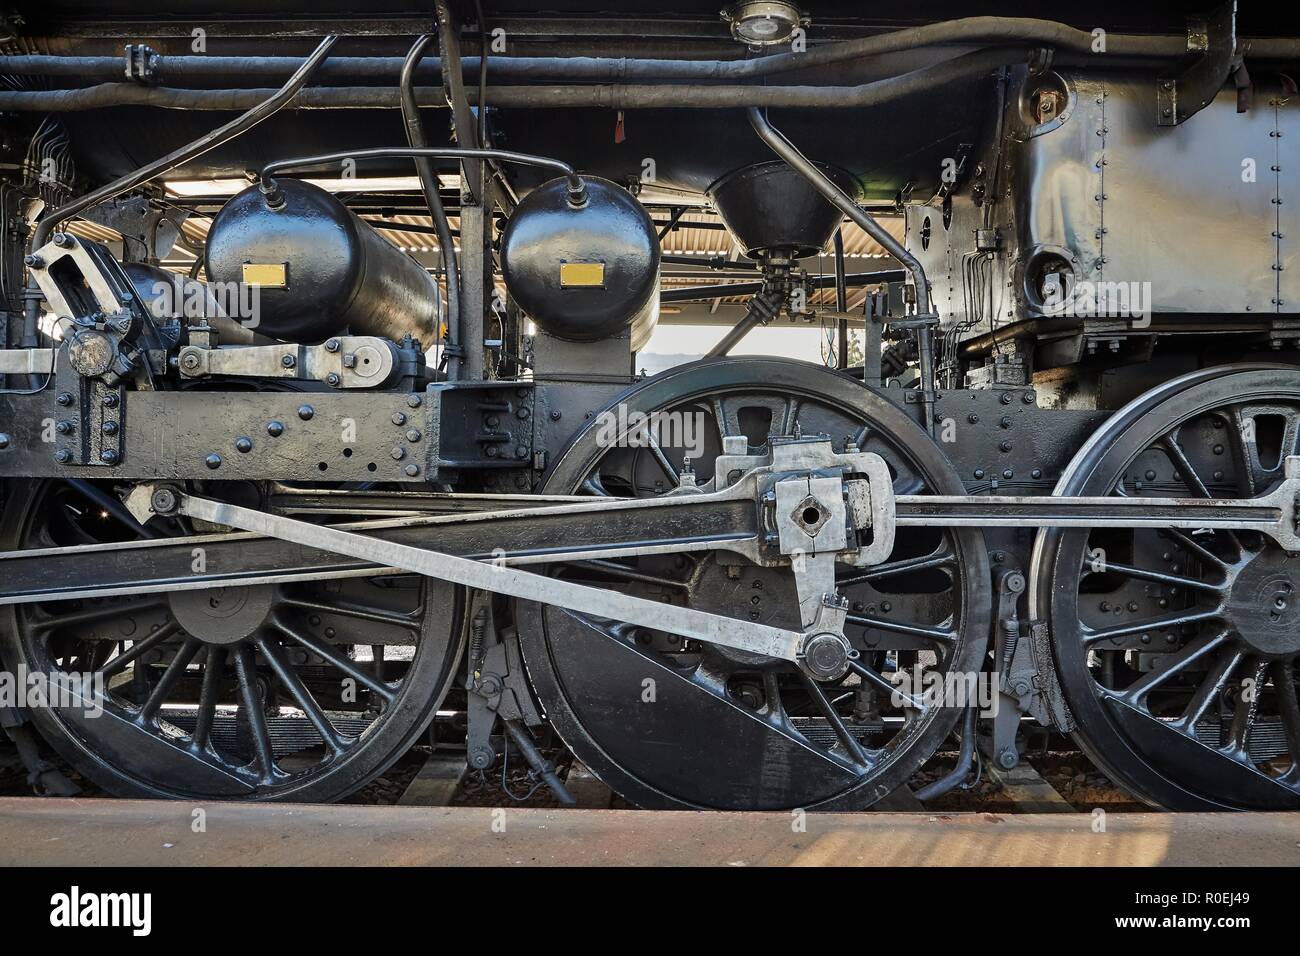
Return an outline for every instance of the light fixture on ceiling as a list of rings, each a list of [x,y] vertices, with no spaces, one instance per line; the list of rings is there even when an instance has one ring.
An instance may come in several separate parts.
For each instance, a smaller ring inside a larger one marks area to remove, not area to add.
[[[808,25],[809,20],[796,5],[786,0],[742,0],[722,10],[722,17],[729,22],[733,37],[753,49],[789,42],[797,28]]]

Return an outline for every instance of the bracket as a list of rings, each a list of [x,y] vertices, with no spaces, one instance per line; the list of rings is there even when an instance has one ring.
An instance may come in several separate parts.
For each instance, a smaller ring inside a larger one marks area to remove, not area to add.
[[[1188,20],[1187,55],[1180,63],[1177,75],[1159,78],[1157,82],[1157,125],[1164,127],[1179,125],[1211,103],[1235,68],[1236,44],[1236,1],[1231,0],[1204,17]]]

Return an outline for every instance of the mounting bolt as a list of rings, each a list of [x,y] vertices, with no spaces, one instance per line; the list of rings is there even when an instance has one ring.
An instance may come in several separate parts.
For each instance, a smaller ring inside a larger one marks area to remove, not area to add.
[[[267,433],[272,437],[278,437],[284,433],[284,426],[279,420],[272,420],[267,424],[266,429]]]
[[[58,394],[56,401],[58,405],[66,407],[71,405],[73,401],[73,396],[69,393],[63,392]]]
[[[420,407],[422,403],[422,398],[418,395],[413,394],[408,396],[406,402],[409,407],[414,408]]]
[[[204,462],[209,469],[214,470],[218,469],[222,464],[222,457],[218,454],[215,453],[208,455]]]
[[[74,429],[73,423],[69,420],[59,420],[56,424],[56,431],[60,434],[67,435],[72,433]]]
[[[235,445],[236,449],[242,453],[247,453],[251,451],[253,446],[252,440],[248,437],[241,437],[236,440]]]
[[[326,379],[327,384],[333,387],[338,387],[341,382],[341,377],[336,373],[332,372],[327,374]]]
[[[59,232],[61,233],[55,233],[52,238],[55,245],[61,248],[69,248],[73,243],[72,237],[65,233]]]
[[[119,430],[118,422],[109,420],[103,422],[101,426],[102,432],[107,435],[115,435]]]
[[[115,464],[118,459],[118,453],[111,449],[105,449],[100,456],[101,460],[110,465]]]
[[[1004,440],[999,443],[999,447],[1002,452],[1006,453],[1011,451],[1013,447],[1012,441],[1008,440]]]
[[[298,408],[297,413],[299,418],[304,421],[308,421],[312,419],[315,413],[314,408],[310,405],[303,405]]]
[[[1013,397],[1011,393],[1003,391],[1000,396],[1000,400],[1001,404],[1008,405],[1012,403]]]
[[[325,343],[325,348],[327,352],[333,353],[338,351],[340,347],[340,341],[336,338],[330,338]]]
[[[0,449],[3,449],[7,448],[10,442],[10,436],[5,433],[0,433]]]
[[[44,268],[44,261],[42,257],[33,254],[24,257],[24,262],[30,269],[37,270]]]
[[[399,461],[406,457],[406,449],[400,446],[394,446],[390,453],[394,461]]]
[[[407,420],[407,416],[403,413],[399,412],[395,412],[391,418],[392,423],[397,426],[401,426],[405,424]]]
[[[997,762],[1000,768],[1004,770],[1010,770],[1015,768],[1019,762],[1018,752],[1012,747],[1006,747],[999,751],[997,755]]]
[[[55,454],[56,461],[62,464],[70,462],[72,457],[71,452],[66,449],[59,449]]]
[[[554,410],[549,413],[549,417],[552,422],[560,421],[562,417],[562,413],[558,410]]]
[[[102,403],[105,408],[116,408],[119,403],[119,399],[117,395],[112,393],[108,393],[103,396]]]
[[[175,509],[177,505],[176,497],[173,491],[167,488],[160,488],[155,491],[151,497],[151,509],[158,514],[165,514],[169,513]]]
[[[415,477],[419,475],[420,471],[419,465],[412,463],[405,466],[404,473],[409,477]]]
[[[421,438],[421,432],[417,429],[413,428],[408,430],[405,434],[406,439],[410,442],[418,442]]]
[[[281,359],[281,364],[284,368],[289,369],[296,367],[296,358],[290,354],[284,354]]]

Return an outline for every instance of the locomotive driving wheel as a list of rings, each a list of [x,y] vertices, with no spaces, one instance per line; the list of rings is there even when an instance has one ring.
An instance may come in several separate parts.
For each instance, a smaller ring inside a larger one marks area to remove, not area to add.
[[[1251,532],[1164,529],[1098,530],[1042,531],[1036,543],[1031,598],[1032,616],[1049,619],[1061,686],[1077,725],[1075,737],[1096,764],[1143,799],[1175,810],[1300,808],[1300,707],[1297,703],[1296,665],[1300,652],[1300,557],[1289,555],[1270,538]],[[1244,498],[1266,494],[1283,479],[1286,456],[1300,453],[1300,371],[1258,366],[1233,366],[1193,373],[1144,395],[1113,416],[1079,453],[1056,487],[1056,494]]]
[[[561,609],[518,603],[515,614],[528,671],[549,719],[575,755],[612,788],[641,807],[730,809],[853,808],[868,806],[905,782],[945,739],[961,711],[920,690],[946,674],[979,671],[989,626],[988,570],[982,535],[976,530],[899,529],[893,553],[877,567],[840,569],[836,586],[851,603],[845,632],[859,656],[855,671],[835,682],[815,683],[792,664],[642,628],[577,618]],[[888,461],[898,493],[961,493],[961,484],[932,440],[899,409],[843,375],[798,361],[746,358],[697,363],[669,371],[626,392],[609,410],[634,423],[652,415],[687,439],[625,448],[594,422],[566,449],[547,477],[545,492],[639,497],[672,493],[682,485],[684,458],[689,457],[704,490],[713,490],[713,465],[725,436],[746,436],[751,454],[763,453],[772,436],[826,434],[841,451],[848,440]],[[801,622],[790,568],[763,568],[721,551],[550,566],[549,574],[660,601],[797,630]],[[897,671],[913,678],[901,687],[915,696],[892,694]]]
[[[46,741],[86,777],[118,795],[188,799],[335,801],[364,785],[398,758],[429,724],[452,679],[464,629],[461,589],[414,575],[387,575],[6,606],[0,632],[0,651],[8,667],[44,675],[90,675],[66,686],[85,690],[27,710]],[[155,519],[143,533],[107,487],[87,482],[44,481],[11,486],[1,525],[3,550],[109,544],[142,536],[190,534],[196,530],[173,519]],[[86,560],[110,560],[110,553]]]

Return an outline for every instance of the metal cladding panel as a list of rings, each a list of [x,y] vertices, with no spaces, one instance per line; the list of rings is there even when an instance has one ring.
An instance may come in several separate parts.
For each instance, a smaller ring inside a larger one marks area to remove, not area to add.
[[[1158,313],[1257,313],[1300,311],[1300,299],[1279,295],[1278,225],[1278,188],[1286,183],[1286,170],[1278,176],[1279,150],[1295,149],[1279,131],[1300,135],[1295,106],[1274,105],[1273,97],[1258,94],[1251,111],[1237,114],[1235,93],[1228,89],[1204,110],[1179,127],[1156,126],[1155,81],[1149,77],[1092,78],[1066,75],[1071,94],[1063,122],[1032,137],[1026,144],[1021,172],[1025,179],[1020,241],[1027,257],[1042,247],[1069,250],[1077,279],[1095,282],[1149,283],[1151,311]]]

